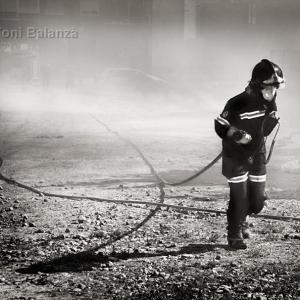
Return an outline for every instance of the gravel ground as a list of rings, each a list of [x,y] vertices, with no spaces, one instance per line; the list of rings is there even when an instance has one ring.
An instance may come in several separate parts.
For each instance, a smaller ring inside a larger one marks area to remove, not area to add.
[[[135,226],[145,218],[154,207],[136,204],[124,205],[97,202],[88,200],[78,201],[39,196],[3,182],[0,189],[0,210],[1,244],[0,299],[7,299],[300,299],[299,274],[300,223],[295,221],[283,221],[249,218],[252,235],[248,243],[248,249],[240,251],[229,251],[226,242],[226,221],[224,215],[162,208],[141,228],[123,239],[92,252],[86,251],[121,235]],[[157,188],[146,186],[153,182],[148,169],[132,150],[103,131],[76,132],[61,130],[61,123],[54,122],[52,117],[41,116],[37,119],[26,116],[30,123],[24,130],[18,130],[2,139],[2,151],[5,161],[1,172],[45,191],[77,195],[88,195],[112,199],[139,200],[159,202],[159,192]],[[209,144],[189,137],[169,135],[155,135],[150,134],[132,136],[163,176],[171,180],[176,180],[191,174],[200,161],[203,165],[211,159],[216,150],[210,148]],[[165,203],[225,211],[228,199],[228,189],[220,173],[219,163],[202,179],[197,180],[186,186],[166,189]],[[268,188],[270,200],[262,213],[282,216],[299,216],[299,190],[294,186],[278,186],[271,167],[270,173],[271,179]],[[279,173],[275,175],[287,178],[299,175],[295,173]],[[63,121],[76,123],[76,116],[71,116]],[[36,127],[42,118],[46,121],[45,127]],[[277,153],[285,153],[282,145]],[[203,155],[194,148],[210,154]],[[22,117],[14,125],[22,124]],[[53,127],[48,125],[51,118]]]

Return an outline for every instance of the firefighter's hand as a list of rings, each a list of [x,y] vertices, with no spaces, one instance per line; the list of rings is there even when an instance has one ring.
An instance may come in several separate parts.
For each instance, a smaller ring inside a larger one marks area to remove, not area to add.
[[[246,132],[242,130],[236,129],[238,128],[231,126],[233,127],[230,127],[227,133],[227,137],[231,139],[238,144],[246,144],[250,143],[252,139],[251,135]]]
[[[241,133],[242,137],[240,139],[236,140],[236,143],[239,144],[246,144],[250,143],[252,139],[251,135],[243,131]]]

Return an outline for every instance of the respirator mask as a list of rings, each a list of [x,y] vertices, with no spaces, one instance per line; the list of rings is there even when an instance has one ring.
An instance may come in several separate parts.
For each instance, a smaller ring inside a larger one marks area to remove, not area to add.
[[[261,92],[264,99],[268,101],[272,101],[275,97],[278,89],[282,89],[285,87],[285,83],[281,69],[276,65],[272,64],[274,71],[273,75],[268,79],[263,81],[261,87]]]
[[[268,101],[272,101],[275,97],[277,93],[277,88],[273,86],[268,86],[264,87],[261,91],[263,98]]]

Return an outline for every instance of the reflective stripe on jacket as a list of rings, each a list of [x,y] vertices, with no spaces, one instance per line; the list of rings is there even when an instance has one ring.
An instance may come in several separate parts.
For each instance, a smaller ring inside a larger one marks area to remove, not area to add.
[[[255,92],[248,89],[244,92],[229,100],[226,104],[223,111],[215,120],[215,131],[223,141],[223,155],[230,157],[242,162],[246,160],[255,153],[265,153],[264,138],[270,134],[278,122],[276,117],[277,107],[274,99],[273,101],[269,102],[263,99],[259,92]],[[227,137],[227,131],[232,126],[244,131],[251,135],[252,139],[250,143],[245,145],[238,144],[230,138]]]

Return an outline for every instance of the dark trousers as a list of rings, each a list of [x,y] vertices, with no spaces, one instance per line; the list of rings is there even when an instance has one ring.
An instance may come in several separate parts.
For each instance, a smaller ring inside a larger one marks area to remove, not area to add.
[[[241,225],[248,215],[253,214],[251,213],[258,214],[263,209],[265,198],[265,188],[266,172],[265,155],[262,153],[258,153],[250,163],[241,163],[230,157],[223,157],[223,174],[227,177],[230,189],[230,199],[227,213],[228,227],[228,231],[234,235],[240,231]]]
[[[254,182],[249,180],[238,183],[229,183],[230,189],[230,199],[228,208],[227,213],[228,227],[228,231],[234,234],[238,233],[240,229],[242,222],[246,220],[247,215],[253,214],[258,214],[262,210],[264,206],[265,196],[265,182]]]

